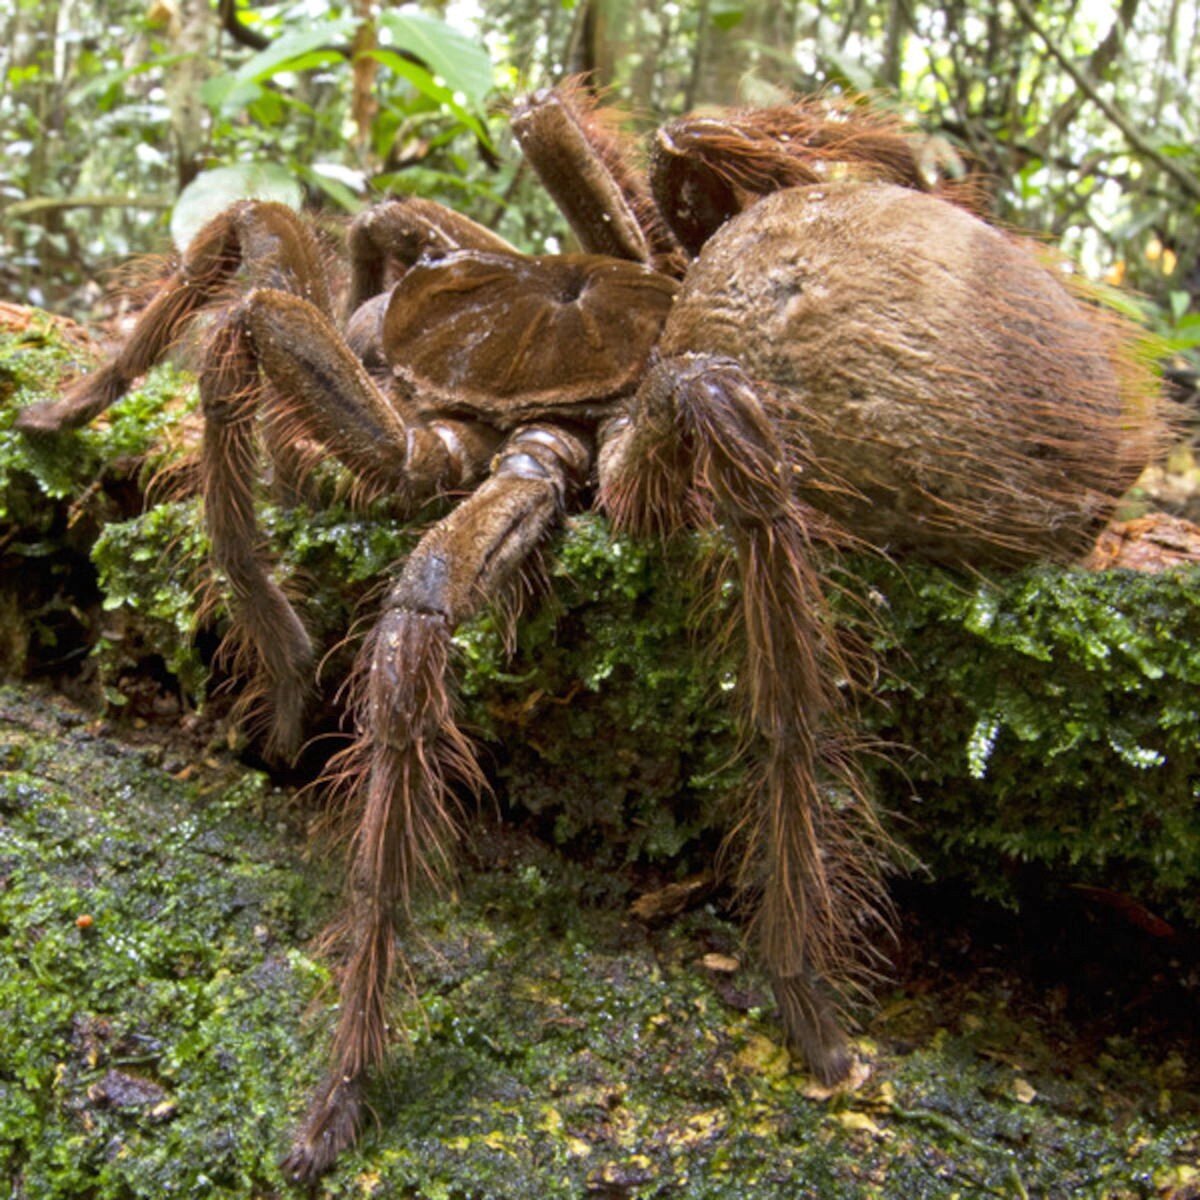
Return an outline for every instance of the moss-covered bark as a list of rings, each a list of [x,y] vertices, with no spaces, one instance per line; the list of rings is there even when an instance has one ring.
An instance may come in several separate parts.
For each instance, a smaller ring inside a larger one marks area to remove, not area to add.
[[[1180,1044],[1112,1037],[1098,1056],[1062,1016],[1036,1015],[1045,998],[1006,974],[920,971],[884,999],[860,1046],[872,1073],[857,1092],[822,1099],[788,1063],[761,979],[739,960],[737,930],[709,908],[651,930],[626,915],[627,877],[571,862],[526,837],[486,826],[455,903],[429,907],[413,954],[415,994],[396,998],[396,1023],[409,1034],[370,1095],[375,1117],[362,1142],[317,1189],[320,1196],[519,1200],[529,1197],[837,1198],[981,1195],[1067,1197],[1188,1196],[1200,1150],[1197,1084]],[[287,1192],[275,1166],[307,1090],[320,1074],[328,1012],[309,1006],[328,974],[305,948],[331,903],[330,872],[304,855],[303,821],[261,777],[220,761],[184,767],[176,750],[116,743],[79,712],[8,687],[0,695],[0,1102],[0,1176],[14,1198],[267,1197]]]
[[[848,1097],[814,1101],[788,1063],[762,982],[741,962],[737,929],[707,908],[649,932],[624,913],[636,889],[711,864],[741,772],[730,714],[731,664],[708,648],[728,590],[695,621],[696,602],[712,593],[700,560],[716,548],[683,541],[666,551],[613,538],[600,517],[574,516],[548,552],[548,590],[528,605],[510,656],[502,623],[489,615],[457,633],[461,701],[501,800],[527,833],[485,832],[457,905],[427,911],[413,997],[396,1001],[396,1022],[412,1034],[371,1097],[380,1122],[323,1187],[324,1194],[439,1197],[1184,1196],[1196,1184],[1198,1091],[1179,1024],[1152,1025],[1135,997],[1130,1016],[1077,1029],[1062,1007],[1063,977],[1039,986],[965,951],[902,947],[903,989],[888,995],[861,1048],[875,1066],[869,1083]],[[304,949],[329,912],[336,874],[305,859],[305,822],[260,776],[234,769],[203,743],[139,751],[97,735],[94,719],[9,690],[0,695],[0,991],[0,1169],[16,1197],[268,1196],[284,1190],[274,1164],[321,1064],[327,1013],[303,1016],[328,971]],[[882,801],[933,875],[1009,901],[1086,883],[1088,901],[1125,913],[1177,956],[1155,969],[1186,978],[1199,866],[1200,579],[1040,570],[993,582],[871,561],[855,564],[846,611],[884,666],[863,720],[881,737],[912,749],[878,772]],[[10,431],[13,411],[46,391],[78,352],[40,323],[0,340],[0,583],[4,670],[81,688],[127,731],[148,720],[165,735],[195,703],[220,714],[209,671],[221,620],[197,629],[195,593],[208,571],[198,505],[184,493],[142,511],[150,478],[187,480],[174,446],[188,442],[191,400],[179,376],[161,371],[94,429],[38,444]],[[386,513],[275,508],[264,495],[263,524],[319,641],[332,650],[323,675],[331,698],[354,652],[341,638],[415,536]],[[318,699],[314,730],[335,719]],[[549,833],[567,857],[527,836]]]

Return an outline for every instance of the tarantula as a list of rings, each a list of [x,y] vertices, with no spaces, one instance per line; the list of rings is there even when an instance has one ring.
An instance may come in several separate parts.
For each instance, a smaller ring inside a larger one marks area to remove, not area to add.
[[[880,879],[887,846],[847,746],[846,660],[826,613],[817,561],[821,547],[851,536],[861,544],[972,566],[1071,556],[1085,548],[1152,450],[1152,399],[1119,325],[1080,299],[1034,246],[982,220],[962,179],[929,176],[919,142],[896,120],[853,102],[816,101],[682,118],[656,133],[643,175],[614,127],[573,87],[538,94],[516,107],[512,127],[524,153],[567,218],[585,253],[527,257],[469,219],[424,199],[388,200],[355,220],[348,235],[352,271],[344,333],[339,333],[317,243],[298,216],[277,205],[245,201],[220,214],[199,233],[114,360],[56,401],[24,411],[22,428],[46,433],[92,419],[212,308],[200,377],[204,427],[202,485],[214,566],[228,593],[233,639],[270,702],[272,751],[285,756],[298,746],[315,655],[304,625],[276,582],[254,518],[260,444],[289,478],[317,456],[335,456],[365,494],[388,494],[414,506],[436,494],[470,493],[425,534],[388,592],[358,665],[355,740],[333,769],[351,780],[357,823],[343,913],[330,937],[344,956],[331,1064],[284,1165],[296,1180],[315,1177],[356,1135],[364,1076],[387,1051],[387,990],[413,893],[446,877],[458,833],[454,790],[481,782],[470,747],[455,723],[447,676],[453,629],[513,584],[530,554],[595,481],[599,503],[619,529],[662,536],[687,527],[721,526],[738,567],[742,714],[753,771],[740,886],[755,899],[754,928],[789,1040],[823,1081],[838,1082],[853,1066],[842,1010],[879,963],[869,923],[887,910]]]

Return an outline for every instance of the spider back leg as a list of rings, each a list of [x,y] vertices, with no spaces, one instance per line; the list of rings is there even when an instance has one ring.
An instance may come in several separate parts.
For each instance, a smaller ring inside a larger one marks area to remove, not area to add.
[[[443,883],[450,873],[459,824],[451,785],[456,782],[478,790],[483,783],[467,740],[455,725],[447,672],[454,627],[519,581],[521,568],[563,510],[566,497],[586,476],[591,459],[590,441],[562,426],[543,424],[518,428],[497,455],[491,477],[419,542],[384,603],[382,613],[363,650],[357,679],[356,740],[331,767],[353,804],[356,823],[344,912],[329,933],[329,944],[343,953],[338,1020],[329,1072],[317,1091],[283,1169],[292,1179],[307,1180],[322,1172],[356,1135],[364,1074],[383,1059],[388,1041],[387,987],[400,962],[395,945],[395,922],[406,922],[415,896]]]
[[[613,422],[600,449],[601,500],[618,527],[639,533],[663,533],[687,524],[720,523],[734,547],[742,592],[735,633],[743,655],[740,680],[746,737],[754,758],[748,810],[739,830],[746,845],[740,887],[758,902],[752,925],[791,1041],[819,1077],[829,1083],[845,1077],[852,1062],[839,1014],[869,980],[878,955],[865,938],[888,910],[880,880],[885,842],[848,746],[847,717],[839,686],[852,674],[838,643],[813,560],[817,544],[829,536],[820,518],[791,495],[789,459],[757,388],[735,362],[711,356],[684,354],[653,367],[626,416]]]
[[[669,226],[688,253],[695,256],[721,225],[763,196],[788,188],[823,184],[843,178],[889,182],[913,190],[932,193],[980,214],[986,209],[986,196],[968,166],[949,146],[929,140],[893,114],[855,100],[822,95],[771,107],[687,115],[660,128],[650,146],[649,178],[652,195]]]
[[[649,265],[669,275],[682,275],[684,260],[676,241],[660,218],[642,172],[635,166],[628,140],[580,84],[569,84],[536,93],[519,103],[510,124],[526,158],[557,205],[586,252],[623,258]]]

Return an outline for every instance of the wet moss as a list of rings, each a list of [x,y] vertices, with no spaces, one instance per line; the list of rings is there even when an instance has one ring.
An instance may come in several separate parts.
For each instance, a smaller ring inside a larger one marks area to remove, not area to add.
[[[939,969],[892,993],[859,1044],[873,1071],[858,1091],[825,1099],[790,1065],[761,979],[738,959],[736,928],[709,907],[655,929],[633,922],[615,900],[629,881],[564,858],[543,844],[483,823],[455,901],[426,905],[410,948],[415,991],[395,999],[395,1026],[409,1035],[374,1084],[365,1138],[315,1190],[322,1197],[669,1197],[702,1200],[980,1195],[1126,1198],[1187,1195],[1200,1149],[1200,1093],[1186,1044],[1125,1032],[1095,1050],[1026,983],[994,970],[963,978]],[[259,775],[217,759],[179,780],[152,761],[160,750],[114,742],[80,713],[26,692],[0,688],[0,1038],[0,1176],[14,1197],[266,1197],[288,1192],[275,1166],[308,1089],[320,1075],[329,1011],[308,1006],[329,974],[305,947],[334,902],[327,868],[304,853],[304,817]]]
[[[312,931],[313,896],[321,886],[275,827],[287,814],[263,777],[228,767],[205,772],[202,781],[181,784],[151,763],[158,750],[120,746],[96,734],[80,713],[0,691],[0,954],[6,966],[0,985],[0,1171],[16,1197],[253,1194],[259,1183],[256,1162],[272,1154],[288,1063],[297,1057],[298,996],[319,972],[297,949]]]

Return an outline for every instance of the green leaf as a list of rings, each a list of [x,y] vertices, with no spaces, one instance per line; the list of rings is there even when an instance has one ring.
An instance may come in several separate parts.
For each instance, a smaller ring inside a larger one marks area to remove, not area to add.
[[[207,108],[215,115],[232,116],[246,107],[262,93],[263,89],[259,84],[240,80],[232,73],[224,73],[208,80],[200,87],[200,98]]]
[[[745,5],[738,0],[714,0],[709,9],[709,18],[712,24],[722,31],[728,31],[741,24],[745,17]]]
[[[459,93],[476,109],[482,108],[484,99],[493,86],[492,62],[483,46],[442,21],[412,8],[396,11],[384,11],[379,18],[380,28],[390,34],[394,46],[416,56],[454,93]]]
[[[172,212],[170,226],[174,243],[182,252],[204,224],[237,200],[250,198],[277,202],[299,210],[303,197],[301,186],[288,170],[274,162],[248,162],[218,168],[201,173],[182,192]]]
[[[335,164],[315,164],[311,167],[298,163],[296,167],[299,177],[314,188],[323,192],[347,212],[356,213],[362,209],[363,202],[343,176],[344,169]]]
[[[410,82],[420,92],[451,113],[464,126],[484,142],[490,144],[490,138],[486,127],[477,115],[462,105],[457,98],[457,94],[448,87],[437,82],[427,69],[412,62],[393,51],[376,49],[366,53]]]
[[[233,75],[240,82],[260,82],[284,71],[298,70],[332,61],[344,61],[344,55],[332,47],[336,43],[349,38],[354,28],[353,22],[341,19],[323,21],[314,28],[295,30],[285,33],[241,65]]]

